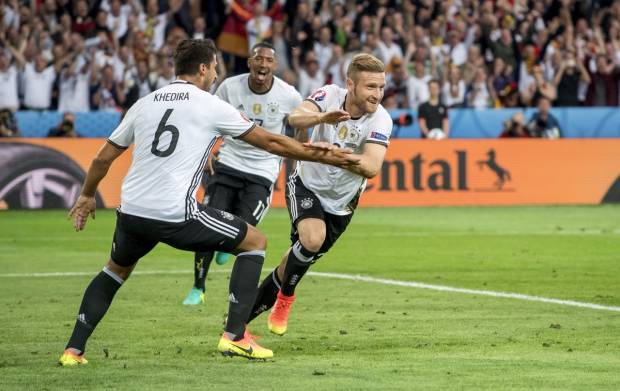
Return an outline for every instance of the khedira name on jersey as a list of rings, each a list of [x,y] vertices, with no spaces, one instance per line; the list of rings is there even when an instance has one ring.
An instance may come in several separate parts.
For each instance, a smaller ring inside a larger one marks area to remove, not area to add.
[[[189,100],[189,92],[168,92],[164,93],[155,93],[154,96],[153,100],[156,101],[176,101]]]

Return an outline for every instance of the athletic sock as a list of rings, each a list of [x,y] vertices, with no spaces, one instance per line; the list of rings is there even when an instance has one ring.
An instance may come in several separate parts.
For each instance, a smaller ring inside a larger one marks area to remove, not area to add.
[[[277,295],[281,287],[281,282],[278,273],[278,267],[276,267],[262,282],[258,289],[257,297],[249,317],[247,323],[251,322],[255,318],[272,307],[276,301]]]
[[[91,282],[85,291],[73,332],[66,347],[75,349],[83,353],[85,349],[86,342],[108,309],[114,296],[123,283],[123,279],[111,271],[106,266]]]
[[[196,252],[194,255],[194,287],[203,291],[205,291],[205,287],[206,279],[210,265],[212,262],[214,256],[214,252]]]
[[[314,253],[304,248],[298,240],[292,247],[288,257],[281,286],[281,291],[283,295],[289,296],[293,296],[295,289],[313,262]]]
[[[256,298],[257,291],[257,287],[265,255],[265,250],[255,250],[238,254],[230,277],[229,294],[229,311],[225,331],[230,334],[233,340],[239,340],[244,337],[245,325],[251,311]]]

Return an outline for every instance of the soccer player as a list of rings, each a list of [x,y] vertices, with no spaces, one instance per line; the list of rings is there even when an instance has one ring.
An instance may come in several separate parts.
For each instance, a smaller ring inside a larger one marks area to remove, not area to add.
[[[208,164],[211,175],[208,182],[205,200],[207,206],[229,212],[255,227],[265,215],[269,207],[273,185],[279,174],[281,163],[281,158],[233,137],[225,135],[218,159],[213,166]],[[242,111],[252,120],[270,132],[276,134],[284,133],[287,115],[302,102],[302,98],[293,87],[272,74],[277,66],[274,47],[267,43],[258,43],[252,49],[248,64],[250,72],[225,79],[219,87],[215,94],[223,100]],[[182,304],[192,305],[204,302],[205,282],[209,267],[214,257],[214,252],[195,253],[194,262],[194,285]],[[215,258],[217,264],[225,264],[228,254],[218,252]],[[304,141],[307,136],[305,129],[299,132],[300,138]]]
[[[183,40],[177,48],[174,56],[177,79],[167,86],[149,94],[135,103],[92,161],[80,195],[70,213],[76,231],[84,229],[89,215],[95,217],[95,191],[114,160],[119,157],[130,144],[134,144],[132,164],[123,183],[110,257],[102,272],[95,277],[85,291],[73,332],[59,361],[62,366],[85,364],[84,350],[88,339],[108,309],[115,294],[128,277],[138,261],[160,242],[185,250],[196,252],[220,250],[238,255],[230,278],[228,319],[217,349],[225,355],[236,355],[252,358],[273,357],[273,352],[256,344],[250,335],[245,333],[245,325],[255,297],[266,246],[266,239],[260,231],[229,213],[198,205],[195,196],[205,163],[217,138],[226,135],[239,138],[255,146],[286,157],[314,160],[345,167],[359,163],[359,159],[341,149],[304,145],[288,137],[273,134],[254,124],[229,104],[206,92],[216,77],[216,48],[212,40]]]
[[[296,128],[314,127],[310,140],[353,149],[355,156],[360,157],[360,164],[354,167],[339,168],[317,163],[299,162],[294,173],[289,177],[286,190],[287,204],[292,224],[291,237],[292,245],[285,254],[280,265],[262,282],[249,321],[273,306],[273,310],[268,317],[268,326],[271,332],[280,335],[286,332],[289,312],[295,299],[294,290],[311,265],[331,248],[349,224],[367,180],[375,176],[381,168],[391,134],[392,122],[390,115],[380,104],[384,94],[385,80],[384,64],[374,56],[366,54],[357,54],[347,69],[346,89],[331,84],[318,89],[289,115],[289,124]]]

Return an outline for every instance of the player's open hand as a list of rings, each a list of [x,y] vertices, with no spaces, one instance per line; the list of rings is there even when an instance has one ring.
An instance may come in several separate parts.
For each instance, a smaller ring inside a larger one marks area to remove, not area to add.
[[[92,219],[95,219],[96,201],[94,197],[88,197],[80,195],[75,204],[69,213],[69,218],[73,219],[73,225],[76,231],[81,231],[85,226],[89,215],[92,216]]]
[[[349,120],[351,117],[349,113],[343,110],[335,110],[323,113],[320,123],[335,124]]]

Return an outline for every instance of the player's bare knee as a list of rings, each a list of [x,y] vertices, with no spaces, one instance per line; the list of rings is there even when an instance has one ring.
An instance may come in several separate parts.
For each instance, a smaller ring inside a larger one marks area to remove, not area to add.
[[[266,250],[267,244],[267,239],[265,235],[260,231],[254,227],[248,224],[248,230],[246,236],[242,242],[238,247],[237,252],[251,251],[254,250]]]
[[[106,266],[107,270],[111,272],[122,279],[124,281],[128,279],[135,266],[135,264],[130,266],[123,266],[119,265],[110,258],[107,263]]]
[[[308,231],[299,234],[299,240],[304,248],[311,252],[318,253],[323,244],[325,239],[325,232],[317,231]]]

